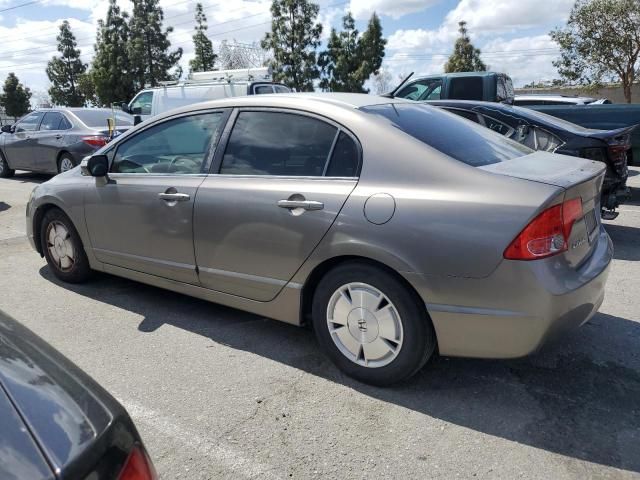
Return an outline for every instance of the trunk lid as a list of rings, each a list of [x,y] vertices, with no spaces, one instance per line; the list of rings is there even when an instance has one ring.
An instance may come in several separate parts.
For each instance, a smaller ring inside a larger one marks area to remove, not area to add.
[[[573,267],[578,268],[589,256],[595,247],[599,238],[600,214],[600,195],[606,167],[602,162],[592,161],[579,158],[539,151],[517,159],[479,167],[488,172],[556,186],[561,188],[563,192],[549,199],[547,203],[541,206],[536,215],[550,206],[580,197],[582,205],[582,213],[574,223],[567,242],[568,250],[559,255]],[[524,219],[524,227],[532,219]]]

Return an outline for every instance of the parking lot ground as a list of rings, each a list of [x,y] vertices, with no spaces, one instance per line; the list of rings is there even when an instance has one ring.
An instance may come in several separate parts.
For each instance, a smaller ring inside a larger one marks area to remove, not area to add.
[[[33,185],[48,178],[24,173],[0,182],[0,307],[56,347],[96,379],[128,408],[142,435],[162,478],[206,479],[211,478],[422,478],[529,478],[533,479],[640,478],[640,169],[632,171],[633,200],[621,208],[619,219],[605,223],[616,249],[604,304],[590,323],[548,345],[531,357],[509,361],[488,361],[435,357],[414,379],[384,390],[360,384],[344,376],[321,355],[310,331],[103,274],[83,286],[60,284],[24,238],[25,205]]]

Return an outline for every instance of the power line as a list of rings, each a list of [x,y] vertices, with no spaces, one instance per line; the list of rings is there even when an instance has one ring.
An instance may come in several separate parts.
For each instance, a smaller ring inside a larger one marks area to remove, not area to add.
[[[38,3],[40,3],[40,0],[34,0],[25,3],[2,9],[0,9],[0,13],[13,10],[20,8]]]

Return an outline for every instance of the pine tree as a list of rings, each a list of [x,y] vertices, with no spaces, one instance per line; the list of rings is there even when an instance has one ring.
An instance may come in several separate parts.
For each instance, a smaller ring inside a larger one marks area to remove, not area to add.
[[[320,37],[322,30],[322,24],[315,23],[319,10],[318,5],[306,0],[274,0],[271,7],[272,19],[271,32],[267,33],[261,43],[262,48],[273,51],[273,58],[269,63],[273,71],[274,80],[284,83],[298,91],[309,91],[313,89],[313,81],[319,77],[319,69],[316,63],[316,50],[320,43]]]
[[[349,12],[343,19],[343,29],[339,34],[333,28],[326,49],[320,54],[318,63],[322,70],[322,78],[319,86],[324,90],[339,92],[348,92],[367,93],[364,84],[372,74],[377,74],[382,64],[386,41],[382,37],[382,30],[378,16],[374,13],[369,22],[367,29],[360,38],[352,16]]]
[[[213,70],[217,57],[214,53],[211,40],[206,36],[207,24],[207,20],[203,11],[203,7],[201,3],[197,3],[195,19],[196,21],[195,34],[193,37],[195,52],[195,57],[189,62],[191,71],[194,72],[209,71]]]
[[[5,81],[3,88],[3,92],[0,96],[0,104],[5,110],[6,115],[14,118],[15,122],[20,117],[29,112],[30,108],[30,102],[31,94],[30,90],[22,85],[17,77],[14,73],[9,73]]]
[[[486,66],[480,58],[481,51],[473,46],[470,41],[465,20],[459,23],[459,38],[455,41],[454,51],[448,60],[445,66],[445,72],[449,73],[454,72],[486,71]]]
[[[77,44],[75,37],[72,32],[69,22],[66,19],[60,26],[60,32],[57,37],[58,45],[57,49],[61,53],[60,57],[53,57],[48,63],[46,70],[47,75],[52,84],[49,90],[52,102],[57,105],[76,107],[83,106],[85,102],[84,97],[78,87],[78,78],[86,72],[87,65],[82,62],[80,58],[80,50],[76,48]]]
[[[174,29],[170,27],[163,30],[163,11],[159,4],[159,0],[133,0],[133,14],[129,23],[130,35],[128,49],[129,57],[133,70],[136,88],[141,90],[147,83],[154,87],[161,81],[176,79],[181,75],[181,68],[172,74],[170,70],[176,67],[182,55],[182,48],[169,53],[170,43],[168,36]]]
[[[369,79],[371,75],[378,75],[385,55],[385,48],[387,41],[383,36],[380,20],[375,11],[369,20],[367,28],[360,39],[359,46],[359,54],[361,58],[360,77],[365,81]]]
[[[132,70],[127,49],[129,38],[128,13],[121,11],[116,0],[109,0],[109,7],[105,21],[99,20],[95,49],[95,56],[92,64],[91,77],[95,85],[95,93],[99,104],[109,106],[113,103],[120,103],[129,101],[136,92]]]

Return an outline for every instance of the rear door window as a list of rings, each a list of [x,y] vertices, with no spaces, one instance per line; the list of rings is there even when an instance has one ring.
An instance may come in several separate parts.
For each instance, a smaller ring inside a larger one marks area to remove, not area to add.
[[[302,115],[279,112],[255,111],[242,111],[238,115],[227,145],[220,170],[220,174],[291,176],[322,176],[337,133],[336,127],[316,118]]]
[[[40,125],[40,130],[44,131],[57,130],[61,130],[60,125],[62,121],[63,117],[61,113],[57,112],[46,112]]]
[[[461,120],[457,116],[438,108],[426,104],[396,103],[361,107],[362,111],[381,117],[387,121],[390,127],[396,128],[437,150],[455,159],[472,166],[482,166],[509,160],[527,155],[534,152],[525,146],[502,136],[482,126]]]
[[[344,131],[340,133],[333,151],[331,159],[326,172],[326,176],[335,177],[356,177],[358,174],[359,160],[359,149],[355,141],[348,135]]]

